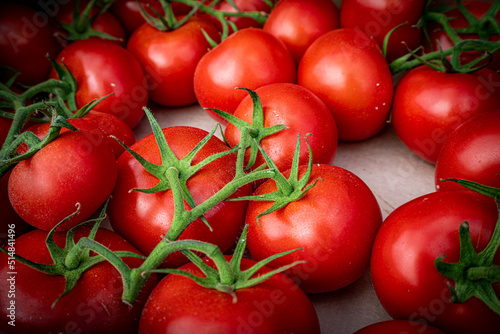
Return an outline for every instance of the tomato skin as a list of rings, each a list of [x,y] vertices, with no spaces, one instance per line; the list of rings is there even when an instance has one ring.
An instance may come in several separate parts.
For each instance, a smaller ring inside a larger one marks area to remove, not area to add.
[[[123,120],[133,129],[140,121],[144,115],[143,107],[147,105],[149,94],[145,75],[138,61],[130,52],[110,41],[98,39],[87,39],[73,42],[61,51],[55,60],[67,66],[76,79],[78,87],[76,98],[77,107],[81,107],[95,99],[101,98],[109,94],[115,93],[99,103],[93,110],[112,113]],[[53,71],[51,75],[57,78],[57,74]]]
[[[257,215],[268,209],[272,202],[250,201],[247,211],[246,222],[249,226],[247,239],[249,252],[257,262],[273,254],[299,248],[305,249],[275,260],[268,265],[277,267],[303,259],[309,263],[296,265],[286,272],[307,293],[321,293],[340,289],[354,282],[368,270],[371,248],[376,232],[382,221],[381,211],[376,199],[365,183],[355,175],[345,169],[330,165],[320,165],[314,164],[309,184],[321,178],[302,198],[273,213],[262,216],[257,223]],[[276,191],[275,181],[267,181],[254,192],[256,196]],[[299,175],[303,175],[307,166],[301,166]]]
[[[388,320],[369,325],[355,332],[354,334],[446,334],[438,329],[423,323],[403,320]]]
[[[131,146],[136,142],[136,138],[135,134],[129,126],[123,121],[113,114],[91,110],[90,112],[83,117],[79,118],[72,118],[68,119],[68,122],[80,130],[84,130],[83,134],[88,134],[88,140],[94,143],[103,141],[107,143],[117,159],[125,150],[116,139],[110,136],[114,136],[127,146]],[[27,131],[31,131],[41,139],[49,132],[50,123],[37,123],[28,128]],[[61,133],[72,131],[70,129],[62,128]]]
[[[325,33],[329,31],[340,27],[339,18],[339,10],[332,0],[281,0],[276,4],[265,23],[263,27],[263,30],[272,34],[282,40],[292,55],[297,65],[298,65],[303,54],[313,41]]]
[[[64,290],[65,282],[64,277],[44,274],[16,261],[15,288],[15,326],[10,326],[6,320],[0,323],[0,331],[11,333],[67,333],[71,332],[104,334],[105,333],[137,333],[141,310],[156,282],[156,277],[152,276],[140,293],[137,302],[131,307],[120,300],[123,289],[121,276],[111,264],[105,261],[92,267],[83,273],[73,290],[61,299],[52,311],[51,305]],[[34,230],[15,239],[15,253],[39,264],[53,264],[45,243],[48,231]],[[100,227],[94,240],[113,250],[123,250],[140,253],[120,236],[112,231]],[[8,258],[3,252],[0,256],[0,285],[3,292],[9,291],[9,279],[12,274],[8,267]],[[8,309],[11,299],[6,292],[0,295],[1,315],[4,320],[8,319]],[[91,227],[87,225],[75,229],[75,241],[90,234]],[[64,247],[66,233],[56,232],[53,238],[59,247]],[[139,266],[142,260],[134,258],[124,258],[125,263],[134,268]]]
[[[252,287],[235,291],[237,301],[233,303],[233,296],[216,290],[204,288],[190,279],[177,275],[168,275],[155,288],[148,299],[141,317],[139,333],[156,334],[156,333],[183,334],[198,333],[202,334],[215,333],[221,334],[240,333],[257,333],[264,334],[287,333],[303,333],[311,334],[320,333],[318,318],[312,304],[306,295],[284,274],[278,273],[262,283]],[[200,270],[190,263],[181,268],[201,277]],[[242,269],[248,268],[256,262],[244,258],[242,262]],[[264,267],[259,273],[269,272],[268,268]],[[205,259],[206,263],[213,264]]]
[[[414,69],[404,75],[399,82],[395,90],[391,121],[397,135],[407,147],[417,155],[426,161],[435,164],[442,145],[449,133],[459,125],[469,118],[484,111],[500,107],[500,97],[498,85],[500,77],[496,72],[486,68],[472,74],[446,73],[436,71],[426,66],[422,66]]]
[[[475,116],[464,122],[451,133],[443,144],[436,163],[435,178],[436,189],[439,191],[448,190],[465,190],[466,188],[454,182],[439,180],[449,178],[456,178],[469,180],[492,187],[500,188],[500,109],[495,109]]]
[[[375,41],[359,30],[345,28],[331,31],[318,38],[305,52],[298,67],[298,83],[309,89],[327,104],[335,118],[338,128],[339,140],[354,141],[362,140],[372,137],[385,126],[391,106],[393,94],[393,80],[388,66],[378,46]]]
[[[9,238],[9,229],[13,230],[15,237],[17,237],[25,233],[32,227],[23,220],[19,216],[12,207],[8,197],[8,181],[11,171],[9,171],[0,178],[0,210],[2,217],[0,224],[0,246],[4,246]]]
[[[43,13],[37,12],[33,9],[25,5],[13,3],[2,3],[0,6],[0,50],[0,65],[9,67],[21,72],[16,81],[20,84],[25,85],[35,85],[47,79],[52,67],[50,61],[46,58],[47,54],[55,58],[60,50],[60,47],[54,37],[54,30],[49,21],[49,18]]]
[[[109,11],[105,11],[97,16],[91,24],[91,28],[99,32],[102,32],[118,39],[116,40],[109,40],[121,46],[125,46],[127,37],[123,27],[114,14]],[[59,23],[68,24],[72,24],[73,22],[74,9],[76,5],[76,0],[72,0],[58,7],[58,11],[54,18]],[[58,33],[61,34],[59,41],[62,47],[66,47],[68,45],[68,41],[63,38],[68,34],[59,24]],[[79,0],[79,9],[81,13],[87,5],[89,1],[85,1]],[[99,8],[95,5],[94,5],[90,15],[92,16],[98,14]]]
[[[170,227],[173,214],[173,200],[171,190],[150,194],[129,190],[151,188],[158,183],[158,179],[145,170],[127,151],[118,160],[118,179],[109,204],[109,218],[114,231],[122,235],[143,253],[149,254],[167,232]],[[201,240],[217,244],[224,251],[233,245],[238,235],[241,231],[247,205],[247,201],[223,201],[207,212],[204,216],[214,231],[210,231],[200,218],[193,222],[181,235],[180,239],[190,239]],[[196,203],[201,203],[221,188],[234,177],[236,156],[233,154],[220,158],[204,167],[188,180],[187,185]],[[169,145],[178,158],[182,158],[200,142],[208,133],[200,129],[188,127],[171,127],[163,130]],[[158,146],[152,134],[135,143],[131,148],[153,164],[161,164]],[[193,161],[193,165],[215,153],[228,150],[227,146],[216,137],[212,138],[205,147],[198,153]],[[187,259],[181,254],[177,252],[169,256],[165,265],[177,267],[185,263]],[[238,189],[234,196],[250,195],[251,185]],[[190,208],[186,202],[185,207]]]
[[[196,103],[197,99],[194,92],[193,79],[196,66],[203,55],[209,51],[210,46],[202,32],[202,28],[215,42],[220,42],[220,36],[216,27],[206,20],[193,17],[180,28],[170,31],[163,32],[146,23],[137,28],[131,36],[126,48],[136,57],[151,80],[149,84],[149,93],[151,101],[167,106],[182,106]]]
[[[442,191],[428,194],[417,198],[395,209],[384,221],[376,237],[372,252],[371,265],[372,281],[377,295],[382,305],[393,319],[423,320],[447,333],[498,333],[500,329],[500,316],[496,314],[481,301],[474,297],[462,304],[455,304],[450,301],[450,293],[447,283],[454,283],[437,272],[433,261],[440,255],[446,254],[445,262],[455,263],[459,257],[459,244],[458,229],[463,220],[469,223],[473,246],[478,251],[483,249],[490,240],[498,218],[498,213],[494,201],[482,195],[468,191]],[[494,264],[500,264],[500,252],[497,251]],[[494,284],[495,291],[499,296],[500,284]]]
[[[247,12],[256,11],[264,13],[270,13],[272,8],[262,0],[233,0],[234,3],[238,10],[242,12]],[[257,28],[262,28],[262,25],[256,21],[250,18],[240,17],[227,17],[228,20],[234,23],[239,30],[246,28],[252,27]],[[236,10],[228,1],[224,0],[217,3],[214,7],[218,10],[225,12],[236,12]],[[218,25],[221,25],[219,20],[215,19]],[[228,28],[232,31],[232,27]]]
[[[446,50],[453,47],[453,43],[438,23],[428,28],[429,38],[424,45],[424,46],[428,52],[432,50]],[[481,19],[491,6],[492,2],[488,2],[475,0],[476,1],[462,1],[463,5],[478,19]],[[469,24],[459,9],[453,9],[445,13],[448,18],[454,18],[449,20],[450,26],[454,29],[466,28]],[[483,54],[475,50],[461,53],[460,62],[463,64],[471,62]],[[489,65],[487,66],[497,71],[500,70],[500,52],[493,52],[493,56]],[[458,34],[461,39],[479,39],[479,36],[475,34]],[[494,34],[490,37],[490,41],[498,41],[500,37],[498,34]],[[496,20],[500,23],[500,11],[496,16]],[[427,41],[432,41],[431,46]],[[451,56],[447,58],[451,61]]]
[[[261,100],[264,112],[264,126],[268,127],[278,124],[283,124],[289,128],[263,139],[260,144],[276,164],[280,171],[285,171],[291,167],[299,133],[301,135],[301,143],[300,164],[307,164],[309,157],[309,151],[304,138],[308,133],[313,134],[307,137],[307,141],[311,147],[314,162],[328,164],[332,162],[337,150],[337,131],[335,121],[328,108],[319,98],[306,88],[292,83],[275,83],[258,88],[256,92]],[[252,123],[253,111],[252,97],[246,96],[239,105],[233,115],[247,122]],[[232,124],[227,124],[224,135],[230,146],[235,146],[240,142],[241,131]],[[254,165],[256,167],[266,162],[260,153]],[[247,159],[251,151],[247,150]]]
[[[61,225],[57,230],[66,230],[90,217],[105,201],[111,193],[115,184],[117,172],[115,156],[108,145],[103,141],[91,141],[92,135],[82,131],[63,133],[30,158],[19,163],[12,170],[8,184],[8,192],[10,201],[15,211],[27,222],[31,225],[48,231],[65,218],[76,211],[76,204],[80,202],[81,206],[79,213]]]
[[[405,24],[393,32],[388,42],[387,57],[389,60],[393,60],[408,53],[408,48],[414,50],[421,45],[422,37],[421,29],[415,27],[420,18],[426,1],[422,0],[401,0],[397,1],[389,0],[343,0],[340,9],[340,23],[342,28],[353,28],[358,29],[373,37],[382,48],[384,38],[392,29],[401,24]]]
[[[204,108],[217,108],[232,114],[238,105],[247,93],[243,90],[234,89],[238,87],[248,88],[253,90],[268,84],[280,82],[296,83],[296,68],[292,57],[282,42],[272,35],[257,28],[246,28],[232,34],[224,40],[216,47],[202,57],[197,65],[194,76],[194,90],[199,103]],[[210,110],[206,110],[208,114],[216,120],[224,124],[228,123]]]
[[[154,17],[156,17],[156,15],[152,8],[162,15],[164,15],[164,12],[160,2],[156,0],[115,0],[110,8],[111,12],[116,16],[124,27],[129,36],[139,27],[146,22],[143,16],[141,6],[148,13]],[[172,2],[170,3],[175,15],[185,15],[190,11],[191,7],[181,3]]]

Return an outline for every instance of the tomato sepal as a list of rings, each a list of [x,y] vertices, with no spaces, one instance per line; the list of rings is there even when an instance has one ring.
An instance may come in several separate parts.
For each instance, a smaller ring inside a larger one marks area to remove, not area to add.
[[[450,181],[454,181],[468,188],[495,199],[499,216],[490,241],[487,245],[481,252],[477,253],[474,248],[470,233],[468,221],[463,221],[459,228],[460,252],[459,262],[453,263],[443,262],[445,255],[441,255],[434,261],[437,271],[441,274],[451,279],[455,282],[455,286],[449,285],[449,289],[451,293],[451,301],[455,303],[463,303],[472,297],[475,297],[481,300],[496,313],[500,315],[500,300],[497,296],[493,288],[492,284],[500,282],[500,266],[493,264],[494,258],[497,251],[500,246],[500,202],[497,200],[500,195],[500,189],[479,184],[475,182],[459,179],[445,179]]]
[[[246,270],[241,270],[241,263],[246,247],[248,225],[245,226],[236,246],[234,253],[229,262],[226,259],[218,247],[212,248],[213,245],[197,241],[192,241],[198,250],[204,249],[208,257],[213,260],[216,265],[217,270],[206,270],[211,268],[203,260],[196,264],[205,275],[205,277],[201,277],[180,269],[159,269],[151,270],[151,272],[157,273],[181,275],[191,279],[198,284],[206,288],[215,290],[232,295],[234,304],[237,300],[236,291],[240,289],[250,288],[263,282],[276,274],[287,270],[296,265],[306,261],[297,261],[270,271],[264,274],[254,277],[257,272],[273,260],[287,255],[301,249],[296,249],[276,254],[258,262]]]
[[[255,91],[247,88],[236,87],[236,89],[241,89],[246,90],[251,97],[253,104],[252,124],[242,120],[227,112],[217,109],[206,108],[207,110],[211,110],[236,127],[241,131],[245,128],[249,128],[249,136],[254,139],[248,144],[245,146],[250,148],[250,157],[245,170],[251,169],[255,163],[259,149],[258,147],[262,139],[289,128],[283,124],[278,124],[268,127],[264,127],[264,112],[260,98]]]

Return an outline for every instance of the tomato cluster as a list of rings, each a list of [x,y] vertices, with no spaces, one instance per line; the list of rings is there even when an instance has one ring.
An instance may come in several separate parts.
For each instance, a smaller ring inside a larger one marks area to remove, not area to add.
[[[500,205],[497,198],[500,193],[500,2],[458,1],[444,8],[440,1],[286,0],[196,0],[26,1],[0,4],[0,140],[0,202],[1,219],[0,287],[0,333],[319,333],[325,330],[311,297],[342,292],[363,277],[369,277],[373,292],[389,320],[359,329],[358,333],[500,333]],[[373,191],[361,177],[335,162],[338,148],[370,142],[388,131],[412,154],[435,170],[435,192],[415,197],[387,213],[380,209],[383,196]],[[213,126],[212,132],[198,127],[187,110],[194,106],[196,117]],[[162,116],[177,113],[181,124],[164,124]]]

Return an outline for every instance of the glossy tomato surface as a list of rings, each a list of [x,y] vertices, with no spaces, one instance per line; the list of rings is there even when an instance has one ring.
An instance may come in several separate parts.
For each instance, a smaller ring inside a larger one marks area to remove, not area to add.
[[[409,149],[423,159],[431,163],[435,163],[442,145],[451,131],[472,116],[488,110],[500,107],[500,90],[498,85],[500,77],[496,72],[486,68],[472,74],[446,73],[434,70],[426,66],[421,66],[407,72],[399,82],[395,90],[391,122],[397,135]]]
[[[232,34],[213,49],[202,57],[196,68],[194,76],[194,90],[199,103],[204,108],[216,108],[232,114],[240,102],[246,95],[246,91],[235,89],[239,87],[253,89],[272,83],[285,82],[296,83],[296,68],[292,57],[282,42],[274,36],[260,29],[254,28],[246,28]],[[210,116],[223,123],[227,123],[213,112],[207,110]]]
[[[307,49],[302,58],[298,70],[298,83],[309,89],[325,102],[330,109],[337,123],[339,139],[349,141],[358,141],[372,137],[384,127],[388,118],[393,96],[393,81],[388,65],[377,44],[366,34],[358,30],[348,28],[333,30],[321,36]]]
[[[95,99],[99,99],[109,94],[114,93],[99,103],[94,109],[100,111],[111,113],[125,121],[131,128],[135,128],[144,115],[143,107],[147,105],[149,94],[145,74],[136,58],[128,51],[110,41],[98,39],[88,39],[74,42],[70,44],[60,52],[55,60],[66,65],[76,79],[78,88],[76,95],[76,103],[79,108]],[[53,78],[57,76],[53,71],[52,73]]]
[[[343,0],[341,4],[340,17],[340,23],[342,28],[353,28],[358,29],[373,37],[381,47],[386,36],[391,30],[400,25],[391,35],[389,39],[387,53],[387,58],[391,61],[408,53],[408,49],[413,50],[419,47],[422,41],[422,33],[416,25],[422,14],[425,2],[424,0],[401,0],[397,1],[389,0]]]
[[[141,317],[139,333],[144,334],[168,333],[173,334],[181,334],[198,333],[203,334],[216,333],[220,334],[247,333],[273,334],[278,333],[316,334],[320,333],[319,322],[313,306],[307,296],[295,283],[283,274],[277,274],[260,284],[233,292],[236,299],[231,294],[205,288],[199,285],[189,278],[177,275],[169,275],[160,282],[149,297]],[[202,275],[199,269],[191,263],[181,268],[198,276]],[[248,259],[242,259],[242,269],[248,268],[255,263]],[[264,267],[259,273],[269,272],[268,268]]]
[[[50,230],[58,223],[77,210],[77,203],[81,206],[78,213],[60,226],[58,230],[66,230],[90,217],[106,200],[115,186],[117,174],[116,159],[110,147],[103,141],[92,141],[93,135],[82,131],[64,133],[44,147],[29,159],[22,161],[13,168],[8,183],[8,193],[11,204],[20,217],[31,225],[44,230]]]
[[[220,42],[220,36],[216,27],[206,20],[198,18],[191,18],[188,22],[175,30],[161,31],[146,23],[135,30],[128,41],[127,48],[139,61],[144,70],[148,74],[150,99],[155,102],[167,106],[183,106],[197,102],[193,85],[193,80],[195,69],[201,57],[210,50],[210,46],[203,32],[207,33],[214,42]]]
[[[329,31],[340,27],[339,18],[339,10],[333,1],[329,0],[283,0],[278,2],[271,12],[264,25],[263,30],[269,32],[283,41],[292,55],[297,65],[298,65],[303,54],[313,41],[325,33]]]
[[[146,300],[156,282],[156,277],[152,276],[140,293],[137,302],[132,306],[125,304],[121,299],[123,288],[121,276],[111,264],[105,261],[93,266],[83,273],[72,291],[58,301],[53,309],[51,306],[65,289],[65,280],[63,276],[45,274],[16,261],[14,274],[7,264],[12,264],[5,253],[0,253],[0,287],[4,293],[0,295],[1,315],[4,320],[0,324],[0,331],[14,334],[37,333],[66,333],[70,332],[103,334],[108,333],[137,333],[141,311]],[[38,264],[53,264],[52,259],[45,243],[48,231],[34,230],[15,239],[15,253]],[[121,250],[140,253],[119,235],[109,230],[100,228],[96,235],[95,240],[114,251]],[[75,229],[75,240],[89,236],[91,228],[88,225]],[[65,248],[66,232],[55,232],[54,237],[56,245]],[[143,260],[135,258],[123,258],[126,264],[133,268],[138,267]],[[11,305],[14,300],[15,326],[9,325],[11,311],[8,309]],[[13,290],[15,297],[8,294],[8,290]]]
[[[104,142],[108,144],[115,155],[116,159],[126,150],[119,144],[118,140],[129,147],[136,142],[136,138],[135,134],[125,122],[113,114],[91,110],[90,112],[83,117],[79,118],[71,118],[67,121],[78,129],[83,130],[89,141],[95,144],[96,143]],[[27,130],[37,135],[41,139],[49,132],[50,123],[38,123],[29,127]],[[72,131],[70,129],[62,128],[61,133]]]
[[[172,217],[174,213],[173,198],[171,190],[157,192],[152,194],[136,191],[130,189],[148,189],[154,187],[160,180],[145,170],[139,162],[128,153],[124,153],[118,160],[118,179],[109,206],[109,216],[113,229],[122,235],[144,254],[149,254],[167,232],[171,225]],[[224,201],[215,206],[204,215],[213,231],[200,219],[195,220],[181,235],[180,239],[195,239],[215,243],[224,251],[232,246],[241,230],[247,205],[246,201]],[[234,178],[236,157],[233,153],[218,159],[208,164],[191,177],[187,182],[187,188],[197,204],[203,202]],[[163,130],[170,147],[178,158],[184,158],[208,133],[200,129],[189,127],[171,127]],[[158,146],[152,134],[135,143],[131,148],[147,160],[154,164],[161,164]],[[196,154],[193,165],[213,154],[228,150],[227,146],[218,138],[212,137],[208,143]],[[174,253],[166,260],[168,265],[175,267],[188,261],[181,253]],[[249,194],[251,187],[249,185],[239,189],[233,196],[244,196]],[[185,201],[185,208],[189,210],[189,205]]]
[[[263,108],[264,118],[264,126],[269,127],[279,124],[283,124],[288,128],[263,139],[259,144],[274,162],[280,171],[284,171],[290,168],[292,163],[298,136],[300,135],[301,139],[300,164],[307,164],[309,157],[308,142],[311,147],[314,162],[327,164],[332,162],[335,156],[337,148],[337,131],[335,122],[328,107],[314,94],[304,87],[290,83],[277,83],[260,87],[255,91],[259,96]],[[251,96],[246,96],[235,111],[234,116],[251,124],[253,123],[253,104]],[[241,134],[240,130],[229,122],[224,133],[229,145],[234,146],[239,143]],[[253,167],[257,167],[266,162],[260,152]],[[250,154],[250,149],[247,150],[247,159]]]
[[[434,264],[434,259],[445,253],[445,262],[454,263],[458,261],[460,248],[458,230],[464,220],[469,224],[472,243],[477,251],[481,251],[490,240],[498,218],[498,211],[493,200],[482,195],[468,191],[442,191],[421,196],[397,208],[385,219],[376,237],[372,252],[371,265],[371,274],[375,291],[382,305],[392,318],[424,321],[448,333],[498,333],[500,329],[500,317],[481,301],[474,297],[463,303],[451,303],[448,284],[454,287],[454,282],[439,273]],[[496,251],[494,264],[500,264],[500,252]],[[497,296],[500,294],[500,286],[498,283],[494,286]]]
[[[250,201],[245,222],[249,225],[247,240],[249,250],[254,260],[261,260],[274,254],[299,248],[304,249],[273,261],[270,266],[277,267],[290,263],[303,260],[308,263],[296,265],[286,272],[308,293],[321,293],[340,289],[354,282],[367,271],[370,260],[371,247],[377,231],[382,221],[381,211],[376,199],[366,184],[358,177],[345,169],[330,165],[320,165],[314,164],[309,184],[319,181],[303,197],[272,213],[262,216],[257,222],[257,216],[271,206],[273,202],[261,201]],[[275,182],[270,180],[263,184],[255,191],[255,195],[263,195],[276,190]],[[307,166],[302,166],[299,175],[303,175]]]
[[[444,181],[440,179],[453,178],[464,179],[476,182],[485,185],[493,187],[500,188],[500,109],[495,109],[475,116],[464,122],[449,135],[442,147],[436,163],[435,180],[437,190],[465,190],[466,188],[454,182]]]

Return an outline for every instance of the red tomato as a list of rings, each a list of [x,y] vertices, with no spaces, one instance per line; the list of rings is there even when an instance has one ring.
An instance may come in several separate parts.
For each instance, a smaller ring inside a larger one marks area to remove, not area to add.
[[[497,208],[493,200],[477,193],[466,191],[435,192],[419,197],[399,207],[388,216],[382,225],[376,237],[372,252],[371,267],[372,281],[377,295],[382,305],[392,318],[424,321],[448,333],[500,333],[500,317],[481,301],[474,297],[461,304],[451,303],[448,284],[455,285],[452,281],[439,274],[433,261],[442,254],[446,254],[445,262],[453,263],[458,261],[460,247],[458,233],[459,227],[464,220],[469,223],[472,243],[477,251],[482,250],[490,240],[498,218]],[[500,265],[500,254],[497,250],[494,264]],[[500,283],[494,286],[498,297],[500,294]]]
[[[136,29],[131,36],[126,48],[137,58],[150,79],[149,86],[150,99],[158,104],[169,106],[182,106],[197,103],[193,85],[193,79],[196,66],[203,55],[209,51],[210,46],[202,31],[203,30],[215,41],[220,42],[220,36],[216,27],[206,20],[194,17],[177,29],[163,32],[146,23]]]
[[[234,33],[224,40],[216,47],[202,57],[196,68],[194,76],[194,90],[199,103],[204,108],[217,108],[232,114],[238,105],[247,93],[243,90],[234,89],[238,87],[248,88],[253,90],[264,85],[281,82],[288,82],[292,83],[296,81],[296,71],[293,59],[283,43],[277,38],[261,29],[253,28],[247,28]],[[213,112],[207,110],[210,116],[223,123],[227,123]]]
[[[126,34],[124,29],[120,22],[111,11],[105,11],[97,16],[91,24],[92,29],[109,35],[118,39],[119,40],[111,40],[115,43],[121,46],[125,46],[126,42]],[[76,0],[72,0],[59,6],[57,13],[54,17],[58,23],[69,24],[73,24],[74,9],[76,5]],[[58,29],[62,37],[60,41],[63,47],[66,47],[68,43],[63,36],[67,36],[67,32],[60,26]],[[79,11],[82,12],[88,4],[89,0],[79,0]],[[99,12],[100,8],[94,5],[91,11],[90,15],[93,16]]]
[[[151,188],[158,183],[158,179],[144,169],[135,158],[128,153],[124,153],[118,160],[118,179],[109,206],[109,213],[111,224],[114,230],[121,234],[143,253],[149,254],[167,232],[170,226],[174,211],[172,194],[171,190],[149,194],[130,190]],[[209,229],[201,219],[197,219],[181,235],[181,239],[190,239],[201,240],[217,244],[224,251],[231,247],[241,230],[247,205],[246,201],[225,201],[215,206],[204,215],[213,230]],[[187,187],[196,203],[201,203],[218,191],[234,177],[236,157],[233,153],[212,162],[193,175],[187,182]],[[208,133],[204,130],[188,127],[171,127],[163,130],[169,145],[178,158],[184,158]],[[152,134],[135,143],[131,148],[147,160],[154,164],[161,164],[158,146]],[[211,155],[228,149],[226,145],[216,137],[212,138],[194,158],[193,165]],[[168,265],[176,267],[186,262],[186,258],[181,253],[173,253],[167,260]],[[251,190],[249,186],[241,188],[236,192],[234,196],[247,196]],[[186,202],[185,207],[189,207]]]
[[[24,221],[15,211],[12,207],[8,197],[8,192],[7,188],[8,184],[8,179],[10,175],[10,171],[3,175],[0,179],[0,210],[2,217],[0,225],[0,246],[4,247],[3,246],[9,238],[9,234],[14,238],[16,238],[29,230],[32,227]],[[12,233],[8,233],[10,229]]]
[[[23,85],[35,85],[47,79],[52,67],[50,61],[46,58],[47,54],[55,58],[60,49],[59,45],[54,37],[54,30],[51,25],[48,16],[41,12],[37,12],[31,8],[22,4],[8,3],[4,3],[0,5],[0,50],[0,65],[10,67],[21,73],[17,79],[17,82]]]
[[[421,66],[406,73],[399,82],[395,90],[391,121],[397,135],[408,148],[423,159],[431,163],[435,163],[442,145],[451,131],[472,116],[491,109],[500,108],[500,91],[499,87],[500,77],[496,72],[486,68],[471,74],[445,73],[434,70],[426,66]]]
[[[257,222],[257,216],[271,206],[273,202],[257,201],[250,201],[245,222],[249,225],[247,240],[250,253],[257,262],[274,254],[298,248],[304,249],[273,261],[269,265],[273,267],[279,267],[302,259],[308,263],[293,266],[287,273],[306,293],[321,293],[340,289],[352,283],[362,276],[368,269],[372,244],[382,220],[381,210],[372,192],[360,178],[345,169],[330,165],[318,165],[314,164],[309,184],[321,178],[303,197],[272,213],[262,216]],[[270,180],[262,184],[253,195],[261,195],[276,191],[276,183]],[[299,175],[304,175],[307,166],[302,166]]]
[[[162,15],[165,15],[162,7],[160,1],[156,0],[115,0],[109,9],[117,16],[124,27],[128,35],[130,35],[140,26],[146,22],[142,13],[141,7],[154,17],[156,17],[156,15],[152,8]],[[188,13],[191,8],[187,5],[175,2],[170,3],[175,14],[176,15],[184,15]]]
[[[8,266],[8,257],[2,252],[0,258],[0,285],[3,292],[0,297],[1,315],[3,320],[0,324],[0,331],[13,334],[38,333],[90,333],[94,334],[115,333],[137,333],[141,311],[149,294],[156,283],[156,278],[152,277],[141,292],[137,301],[132,307],[121,301],[123,286],[121,276],[111,264],[105,261],[90,268],[81,276],[73,290],[57,302],[54,309],[50,307],[65,289],[65,280],[63,276],[49,275],[38,271],[18,262],[15,263],[15,275]],[[36,263],[45,264],[53,263],[45,242],[47,231],[35,230],[23,235],[15,240],[15,253]],[[95,240],[112,250],[122,250],[140,253],[120,236],[112,231],[101,228],[97,232]],[[75,241],[90,234],[89,225],[75,229]],[[54,235],[54,242],[60,247],[64,247],[65,243],[66,233],[58,232]],[[143,261],[135,258],[124,258],[125,263],[133,268],[138,267]],[[15,327],[8,324],[10,312],[9,307],[14,300]],[[11,283],[15,285],[15,297],[9,296],[8,291],[12,289]],[[15,281],[9,281],[13,276]]]
[[[393,32],[389,39],[387,53],[387,59],[393,60],[408,53],[408,48],[414,50],[421,45],[422,38],[422,34],[419,28],[415,27],[420,18],[426,1],[424,0],[401,0],[397,1],[389,0],[343,0],[341,4],[340,15],[340,23],[343,28],[353,28],[358,29],[375,38],[378,44],[382,47],[384,38],[392,29],[401,24],[405,24]]]
[[[485,185],[493,187],[500,188],[500,109],[496,109],[479,114],[464,122],[451,133],[443,144],[436,163],[435,178],[436,190],[464,190],[466,188],[454,182],[446,181],[440,181],[440,179],[451,178],[456,178],[470,180]]]
[[[118,138],[121,142],[128,146],[130,146],[136,142],[136,138],[135,134],[126,123],[113,114],[103,112],[91,111],[82,118],[72,118],[68,119],[68,122],[80,130],[84,130],[83,134],[88,135],[87,139],[91,142],[95,144],[102,141],[106,142],[110,147],[117,158],[122,154],[125,149],[121,146],[117,140],[111,136]],[[26,130],[31,131],[41,139],[49,132],[50,123],[37,123]],[[67,132],[72,130],[61,128],[61,133]]]
[[[117,172],[115,156],[108,145],[103,141],[91,141],[92,135],[82,131],[63,133],[30,158],[21,162],[14,167],[11,173],[8,184],[9,199],[16,212],[27,222],[31,225],[48,231],[65,218],[76,211],[76,204],[80,202],[81,208],[78,214],[60,226],[58,230],[66,230],[90,217],[105,201],[111,193],[115,184]]]
[[[263,107],[264,117],[264,126],[269,127],[279,124],[283,124],[289,128],[265,138],[260,142],[260,146],[267,152],[280,171],[285,171],[291,167],[298,135],[301,134],[301,143],[300,164],[307,164],[309,157],[309,151],[305,139],[306,134],[313,134],[306,139],[312,150],[314,162],[328,164],[332,162],[335,156],[337,148],[337,131],[335,121],[328,108],[320,99],[307,89],[298,85],[290,83],[277,83],[260,87],[256,91],[260,98]],[[235,111],[234,116],[252,124],[253,114],[253,105],[251,96],[247,96],[240,104]],[[241,131],[232,124],[227,124],[224,135],[230,146],[235,146],[240,142]],[[266,162],[260,152],[253,167],[257,167]],[[247,160],[250,155],[250,149],[247,149]]]
[[[339,10],[332,0],[280,0],[270,14],[263,27],[263,30],[272,34],[284,42],[294,59],[297,66],[303,54],[313,41],[328,31],[339,28]]]
[[[435,50],[446,50],[454,46],[451,40],[439,24],[434,24],[427,28],[429,36],[429,39],[425,42],[432,41],[430,46],[427,42],[426,45],[427,51]],[[463,5],[471,12],[474,17],[480,20],[493,4],[491,2],[479,1],[462,1]],[[465,18],[459,9],[453,9],[445,13],[448,18],[452,18],[449,21],[451,28],[456,29],[465,28],[469,26],[469,22]],[[482,55],[482,52],[468,51],[461,54],[460,58],[462,65],[470,62]],[[493,55],[492,61],[488,66],[495,70],[500,70],[500,52],[496,51]],[[465,39],[479,39],[479,36],[475,34],[459,34],[460,38]],[[489,41],[498,41],[500,37],[498,34],[492,34]],[[496,17],[497,20],[500,24],[500,12],[497,12]],[[449,58],[451,61],[451,56]]]
[[[312,304],[306,295],[296,286],[294,282],[282,274],[278,273],[260,284],[247,288],[235,291],[236,303],[230,294],[202,287],[189,278],[177,275],[167,275],[155,288],[148,299],[141,317],[139,333],[144,334],[169,333],[173,334],[196,333],[204,334],[213,333],[223,334],[238,333],[250,333],[269,334],[282,333],[311,334],[320,333],[318,318]],[[198,276],[202,275],[198,268],[191,263],[180,268]],[[255,262],[244,258],[242,262],[242,269],[249,268]],[[268,268],[264,267],[259,273],[269,272]],[[204,260],[212,265],[211,261]]]
[[[111,93],[115,94],[108,97],[97,105],[94,110],[111,113],[123,120],[132,128],[138,125],[144,114],[143,107],[147,105],[149,97],[148,88],[145,75],[138,61],[129,51],[109,41],[98,39],[89,39],[74,42],[68,45],[57,57],[57,61],[67,66],[76,79],[78,87],[76,98],[77,107],[81,107],[95,99],[101,98]],[[56,77],[55,71],[51,76]]]
[[[404,320],[388,320],[369,325],[355,332],[354,334],[446,334],[438,329],[430,326],[421,322],[408,321]]]
[[[231,0],[240,12],[253,12],[270,13],[271,9],[265,0]],[[248,17],[228,16],[225,19],[235,24],[237,29],[240,30],[246,28],[262,28],[262,25],[253,19]],[[219,1],[214,5],[211,4],[212,0],[205,1],[205,5],[210,6],[219,11],[229,13],[236,13],[236,9],[226,0]],[[222,30],[222,25],[218,19],[209,14],[202,14],[200,15],[207,18],[220,30]],[[229,33],[235,32],[229,25],[229,27]]]
[[[325,102],[330,109],[336,121],[340,140],[355,141],[370,138],[380,131],[386,124],[391,106],[393,94],[393,82],[390,70],[378,46],[369,36],[358,30],[352,29],[336,29],[321,36],[310,46],[304,54],[298,68],[298,80],[299,84],[309,89]]]

